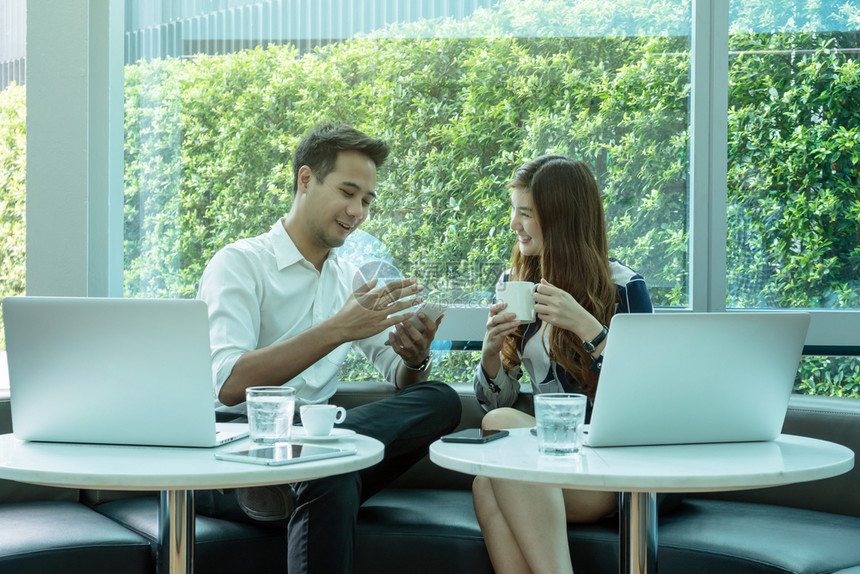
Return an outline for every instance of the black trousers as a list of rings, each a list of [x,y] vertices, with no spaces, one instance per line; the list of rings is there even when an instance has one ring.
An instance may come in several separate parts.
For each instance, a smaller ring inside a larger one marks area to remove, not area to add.
[[[459,395],[446,383],[428,382],[407,387],[391,397],[349,409],[346,419],[340,426],[377,439],[385,445],[385,454],[381,462],[365,470],[294,484],[298,498],[296,509],[287,526],[288,546],[288,567],[290,574],[352,573],[358,511],[361,503],[390,483],[427,454],[430,444],[444,434],[451,432],[460,421],[461,407]],[[249,520],[237,505],[234,493],[219,494],[215,491],[197,492],[197,509],[201,514],[223,518]]]

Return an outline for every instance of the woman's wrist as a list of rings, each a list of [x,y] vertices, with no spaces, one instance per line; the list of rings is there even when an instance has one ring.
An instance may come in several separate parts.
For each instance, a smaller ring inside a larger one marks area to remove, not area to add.
[[[605,345],[605,340],[608,335],[608,327],[602,324],[600,332],[590,339],[583,339],[582,344],[585,351],[593,357],[598,357],[602,352],[602,350]]]
[[[597,337],[602,333],[604,326],[602,323],[592,316],[588,314],[588,320],[579,326],[574,332],[584,341],[590,341]]]
[[[486,374],[492,379],[496,378],[501,368],[501,360],[498,353],[494,353],[493,355],[488,356],[488,354],[482,354],[481,363],[481,367]]]

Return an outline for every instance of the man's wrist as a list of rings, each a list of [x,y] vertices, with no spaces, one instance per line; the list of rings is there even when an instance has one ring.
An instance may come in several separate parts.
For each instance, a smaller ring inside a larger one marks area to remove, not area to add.
[[[334,349],[344,344],[349,343],[355,340],[348,335],[349,330],[344,328],[338,324],[338,320],[334,316],[326,320],[311,328],[316,331],[318,337],[321,343]]]
[[[411,365],[405,360],[402,361],[405,368],[410,371],[414,372],[418,372],[422,373],[428,370],[432,361],[432,355],[428,354],[426,358],[416,365]]]

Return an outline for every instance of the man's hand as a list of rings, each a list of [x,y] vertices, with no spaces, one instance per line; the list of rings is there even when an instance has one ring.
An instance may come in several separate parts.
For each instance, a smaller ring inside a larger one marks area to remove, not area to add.
[[[419,312],[418,317],[424,327],[423,332],[419,331],[410,321],[406,320],[395,325],[395,331],[388,334],[388,341],[394,350],[401,358],[405,364],[411,367],[418,367],[429,354],[432,341],[444,315],[439,316],[436,321],[432,321],[425,313]]]
[[[331,318],[341,332],[346,334],[350,341],[366,338],[388,329],[398,323],[409,319],[413,314],[396,315],[422,301],[420,297],[407,300],[400,300],[404,297],[415,295],[423,290],[423,286],[417,284],[415,278],[410,278],[391,282],[384,286],[374,289],[378,279],[374,278],[357,289],[347,300],[342,309]]]

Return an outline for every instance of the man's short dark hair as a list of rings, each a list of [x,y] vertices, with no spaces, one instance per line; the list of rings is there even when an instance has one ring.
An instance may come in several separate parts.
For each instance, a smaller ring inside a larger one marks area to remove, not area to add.
[[[323,123],[311,128],[303,137],[296,148],[293,159],[293,194],[296,194],[298,186],[298,172],[302,166],[307,165],[313,172],[316,178],[321,181],[334,170],[338,154],[343,151],[356,151],[365,155],[373,161],[377,167],[383,164],[389,153],[389,146],[381,140],[372,138],[360,131],[346,124]]]

